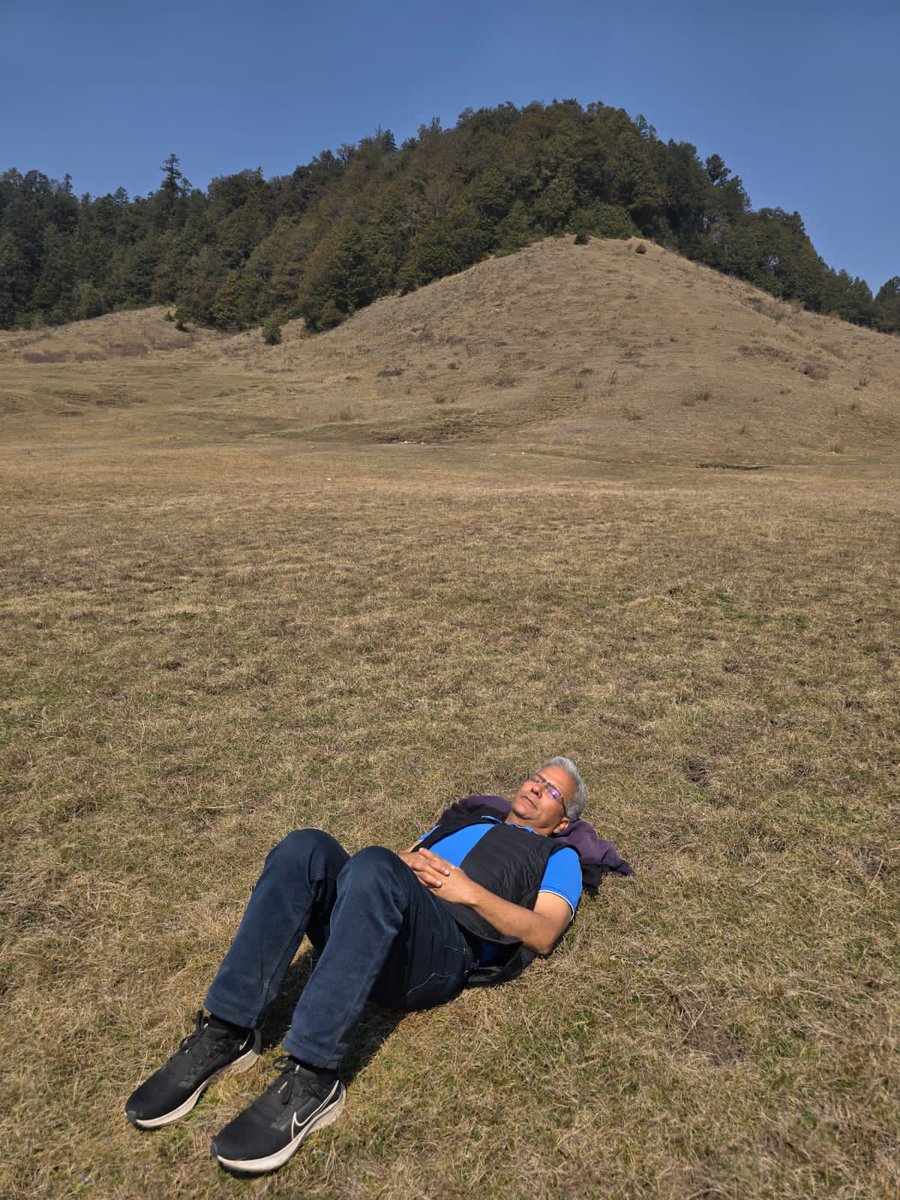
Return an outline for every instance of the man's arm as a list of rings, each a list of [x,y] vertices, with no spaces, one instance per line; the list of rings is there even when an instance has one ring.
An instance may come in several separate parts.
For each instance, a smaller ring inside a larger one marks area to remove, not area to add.
[[[541,955],[549,954],[572,919],[570,904],[562,897],[550,892],[539,892],[534,909],[529,909],[501,898],[475,882],[460,868],[454,866],[427,849],[399,854],[422,883],[448,902],[459,903],[471,908],[501,933],[518,939],[529,949]]]

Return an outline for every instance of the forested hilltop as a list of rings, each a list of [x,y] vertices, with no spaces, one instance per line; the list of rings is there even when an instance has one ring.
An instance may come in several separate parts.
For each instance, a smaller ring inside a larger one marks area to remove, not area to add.
[[[36,171],[9,170],[0,177],[0,328],[69,321],[151,303],[172,303],[177,317],[231,330],[262,323],[275,341],[280,321],[301,315],[315,331],[333,326],[380,295],[411,290],[495,254],[511,253],[542,236],[613,237],[643,236],[785,299],[795,298],[811,309],[890,332],[900,332],[900,277],[892,278],[874,298],[866,282],[826,266],[808,239],[800,215],[772,208],[753,211],[741,181],[716,154],[702,162],[692,144],[659,140],[652,125],[619,109],[569,101],[464,111],[453,129],[443,130],[436,119],[398,147],[389,130],[321,154],[289,175],[266,180],[258,169],[214,179],[205,192],[189,185],[174,154],[166,162],[157,192],[130,200],[123,188],[103,197],[75,196],[69,176],[61,184]]]

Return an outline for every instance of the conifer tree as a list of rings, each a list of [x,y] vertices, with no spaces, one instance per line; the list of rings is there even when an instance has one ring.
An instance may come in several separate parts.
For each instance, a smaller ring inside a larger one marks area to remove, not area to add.
[[[876,328],[888,333],[900,333],[900,276],[895,276],[887,281],[880,289],[874,301],[874,323]]]

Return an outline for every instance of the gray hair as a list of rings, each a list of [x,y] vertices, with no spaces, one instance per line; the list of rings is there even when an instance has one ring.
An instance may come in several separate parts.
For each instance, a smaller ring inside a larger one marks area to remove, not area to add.
[[[580,818],[585,808],[585,785],[579,772],[573,761],[565,756],[555,756],[548,760],[539,768],[539,772],[543,772],[546,767],[551,766],[560,767],[568,773],[576,784],[576,791],[574,797],[566,806],[565,813],[566,817],[572,820]]]

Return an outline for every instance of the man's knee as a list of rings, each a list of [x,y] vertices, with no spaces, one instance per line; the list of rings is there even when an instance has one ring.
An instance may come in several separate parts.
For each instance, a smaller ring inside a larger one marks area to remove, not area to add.
[[[356,887],[370,889],[402,879],[409,870],[394,851],[378,846],[369,846],[360,851],[349,859],[342,871],[339,880],[339,888]]]
[[[266,860],[266,866],[273,869],[292,871],[300,870],[307,871],[312,864],[346,857],[336,840],[321,830],[306,828],[293,831],[273,847]]]

